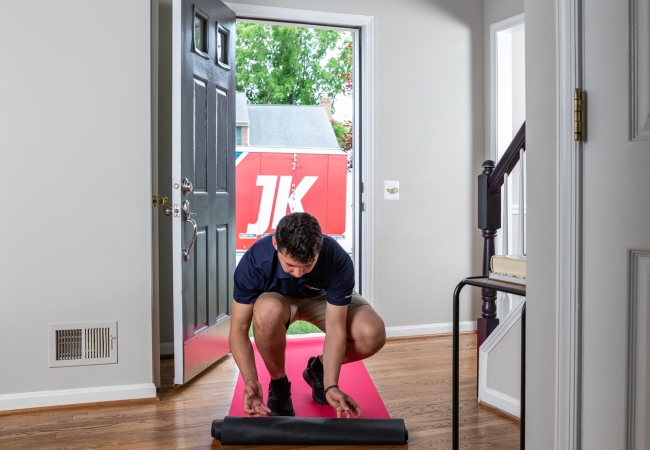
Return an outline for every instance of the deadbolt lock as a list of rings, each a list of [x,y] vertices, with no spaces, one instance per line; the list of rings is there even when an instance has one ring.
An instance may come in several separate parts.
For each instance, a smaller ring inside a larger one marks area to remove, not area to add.
[[[161,197],[153,196],[152,199],[152,204],[153,208],[159,207],[164,208],[164,214],[168,216],[172,215],[172,208],[168,206],[168,197]]]
[[[153,208],[160,207],[166,207],[168,204],[168,198],[166,197],[158,197],[154,195],[152,198],[152,206]]]

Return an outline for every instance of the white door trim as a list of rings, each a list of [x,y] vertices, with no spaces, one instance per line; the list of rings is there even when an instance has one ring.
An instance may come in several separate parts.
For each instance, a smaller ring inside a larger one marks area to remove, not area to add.
[[[581,444],[582,336],[581,326],[582,322],[581,295],[582,273],[581,217],[582,205],[581,187],[582,143],[573,141],[573,89],[582,87],[582,35],[581,0],[557,0],[557,78],[558,82],[557,103],[557,192],[556,203],[557,207],[556,316],[556,365],[555,420],[556,436],[554,448],[558,450],[580,450]]]
[[[360,263],[361,294],[374,306],[374,145],[374,17],[359,15],[257,5],[226,2],[224,3],[236,13],[237,18],[269,21],[290,22],[355,29],[358,31],[360,53],[354,79],[360,80],[360,89],[355,89],[355,110],[362,113],[359,121],[355,119],[358,125],[354,127],[355,143],[361,143],[360,161],[363,161],[362,173],[358,174],[364,184],[364,192],[355,200],[364,204],[362,227],[360,236],[355,235],[355,252]],[[359,253],[359,241],[364,242]],[[356,193],[359,184],[357,180]]]
[[[328,25],[342,27],[360,28],[366,26],[373,20],[372,16],[357,15],[351,14],[288,8],[228,2],[224,2],[227,6],[235,12],[238,18],[247,19],[258,19],[266,21],[293,22],[312,24]]]
[[[181,53],[182,45],[181,41],[182,23],[181,19],[182,7],[182,0],[172,0],[172,133],[172,175],[171,180],[181,180]],[[182,280],[182,263],[180,257],[173,257],[172,262],[173,284],[173,318],[174,340],[174,354],[178,360],[183,353],[183,327]],[[181,239],[182,225],[180,217],[172,216],[172,247],[173,255],[181,255],[182,245]],[[174,384],[180,385],[184,383],[183,364],[174,364]],[[179,181],[175,181],[175,185],[172,191],[171,200],[172,205],[180,205],[182,201],[181,196],[181,191],[178,186]]]

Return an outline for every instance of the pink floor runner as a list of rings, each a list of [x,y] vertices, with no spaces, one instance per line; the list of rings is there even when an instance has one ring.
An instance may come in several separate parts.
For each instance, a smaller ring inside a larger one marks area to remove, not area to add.
[[[309,357],[321,354],[324,337],[316,337],[288,339],[286,353],[286,369],[289,380],[292,384],[292,398],[297,417],[336,417],[336,411],[330,406],[326,404],[321,410],[321,405],[313,401],[311,397],[311,387],[303,380],[302,373],[306,366]],[[357,361],[342,366],[339,382],[341,389],[357,401],[361,408],[363,418],[390,418],[389,414],[378,393],[362,361]],[[239,375],[233,396],[229,413],[230,416],[246,416],[243,409],[243,394],[244,384],[241,375]],[[259,378],[264,390],[264,398],[266,402],[270,377],[255,346],[255,359]]]

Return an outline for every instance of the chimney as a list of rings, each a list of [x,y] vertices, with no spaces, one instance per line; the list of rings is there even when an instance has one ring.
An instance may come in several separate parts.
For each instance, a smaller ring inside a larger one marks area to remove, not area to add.
[[[324,106],[328,115],[329,120],[331,121],[332,119],[332,111],[331,113],[332,105],[332,98],[325,96],[324,96],[320,98],[320,102],[322,106]]]

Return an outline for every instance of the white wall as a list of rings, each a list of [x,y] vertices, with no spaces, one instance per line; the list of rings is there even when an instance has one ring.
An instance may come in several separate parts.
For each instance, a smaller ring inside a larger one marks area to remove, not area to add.
[[[520,374],[520,366],[521,332],[520,319],[516,324],[512,326],[490,353],[490,361],[486,382],[487,387],[504,394],[514,399],[520,400],[521,379]],[[504,367],[510,370],[498,370]]]
[[[556,32],[556,11],[553,3],[536,0],[525,0],[526,28],[526,76],[527,98],[526,118],[528,211],[527,232],[527,345],[526,424],[526,449],[531,450],[547,450],[555,436],[555,398],[557,363],[556,352],[556,300],[557,223],[556,200],[557,191],[556,156],[557,139]]]
[[[20,393],[112,386],[146,387],[137,394],[152,393],[151,332],[151,243],[150,0],[114,0],[107,2],[29,0],[29,2],[0,2],[0,182],[6,194],[0,226],[0,323],[0,409],[22,406]],[[65,368],[48,368],[48,323],[99,321],[112,320],[118,321],[118,364]]]
[[[484,154],[483,79],[483,5],[475,0],[406,0],[399,2],[360,0],[353,2],[345,0],[269,0],[247,1],[237,0],[233,2],[374,16],[375,37],[374,95],[375,115],[374,158],[375,164],[374,209],[368,212],[375,224],[375,242],[374,305],[388,327],[401,327],[452,322],[452,296],[455,285],[464,277],[481,272],[482,244],[476,216],[476,179],[480,172]],[[383,201],[383,180],[400,181],[400,201]],[[461,320],[475,320],[480,314],[480,302],[476,301],[471,313],[469,301],[464,301]],[[464,294],[469,297],[472,288],[466,288]]]

